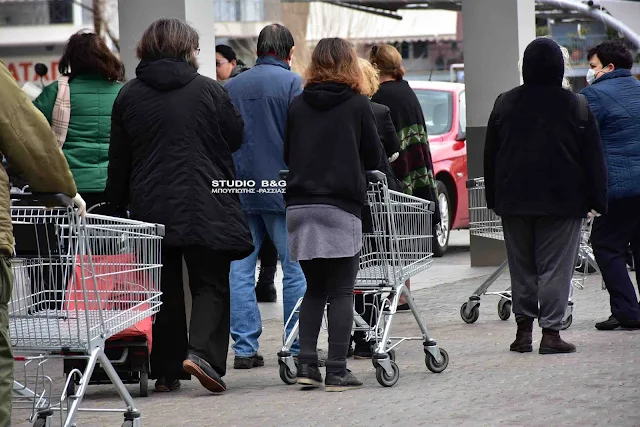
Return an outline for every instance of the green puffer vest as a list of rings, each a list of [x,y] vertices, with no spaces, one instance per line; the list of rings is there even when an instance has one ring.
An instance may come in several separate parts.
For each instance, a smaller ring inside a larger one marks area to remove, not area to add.
[[[74,178],[79,194],[105,191],[108,169],[108,158],[111,123],[111,115],[113,104],[122,86],[120,82],[111,82],[99,75],[86,74],[77,76],[69,83],[70,91],[71,112],[67,136],[63,150]],[[55,82],[45,88],[38,98],[34,102],[36,106],[45,116],[50,124],[54,105],[58,91],[58,83]]]

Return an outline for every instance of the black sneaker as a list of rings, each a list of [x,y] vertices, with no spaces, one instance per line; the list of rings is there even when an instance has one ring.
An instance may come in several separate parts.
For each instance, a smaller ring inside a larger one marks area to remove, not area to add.
[[[218,373],[213,368],[210,364],[203,359],[195,355],[190,353],[187,358],[183,363],[183,367],[184,371],[196,377],[200,382],[203,387],[212,392],[217,393],[226,391],[226,386]]]
[[[322,376],[320,371],[317,365],[307,364],[301,364],[298,366],[297,379],[297,383],[303,386],[308,387],[312,387],[316,388],[322,386]]]
[[[595,324],[596,329],[601,330],[614,330],[620,327],[621,323],[612,315],[606,320]]]
[[[358,380],[349,370],[346,370],[342,373],[333,373],[331,372],[327,373],[325,380],[325,391],[330,392],[341,392],[362,387],[363,383]]]
[[[234,369],[250,369],[254,367],[260,367],[264,366],[264,360],[262,356],[257,352],[255,355],[247,357],[240,356],[236,356],[234,360]]]
[[[640,321],[636,320],[631,320],[633,321],[626,321],[620,322],[621,327],[627,329],[640,329]]]
[[[176,390],[180,388],[182,383],[177,379],[169,379],[165,377],[161,377],[156,380],[155,386],[155,392],[168,392]]]

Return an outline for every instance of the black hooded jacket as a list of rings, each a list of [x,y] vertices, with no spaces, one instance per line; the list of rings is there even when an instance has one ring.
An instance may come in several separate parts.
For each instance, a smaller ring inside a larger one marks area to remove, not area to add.
[[[364,171],[374,169],[378,166],[382,149],[376,127],[376,123],[369,99],[356,93],[348,85],[329,82],[309,84],[301,94],[293,100],[289,108],[284,147],[284,159],[289,168],[285,199],[288,206],[306,204],[327,204],[336,206],[359,217],[366,199],[367,182]]]
[[[604,214],[607,206],[607,179],[605,161],[597,124],[593,114],[589,109],[585,130],[580,128],[578,98],[573,92],[562,88],[564,69],[564,60],[559,46],[551,40],[542,38],[531,43],[524,53],[523,72],[524,84],[498,97],[489,119],[485,143],[484,164],[487,206],[501,216],[518,215],[543,215],[581,218],[592,209]]]
[[[212,180],[235,180],[235,173],[231,153],[237,150],[242,142],[243,122],[223,87],[215,81],[199,74],[194,67],[181,60],[164,58],[154,61],[141,61],[136,70],[137,77],[126,84],[120,92],[113,106],[108,177],[106,192],[111,203],[120,208],[128,205],[134,219],[166,225],[166,233],[163,244],[171,246],[203,246],[225,254],[233,259],[242,259],[253,251],[252,237],[237,194],[212,193]]]

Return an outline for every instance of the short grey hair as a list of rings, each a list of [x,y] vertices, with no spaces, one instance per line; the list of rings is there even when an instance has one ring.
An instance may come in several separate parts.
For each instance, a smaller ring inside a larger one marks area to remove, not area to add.
[[[148,60],[166,58],[171,58],[182,59],[189,63],[197,63],[193,57],[194,53],[199,47],[199,34],[193,27],[186,22],[182,20],[174,18],[163,18],[155,21],[144,32],[137,46],[136,53],[138,58]]]

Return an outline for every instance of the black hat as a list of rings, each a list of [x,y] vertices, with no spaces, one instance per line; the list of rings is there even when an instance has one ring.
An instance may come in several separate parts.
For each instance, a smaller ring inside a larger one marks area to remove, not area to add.
[[[523,62],[523,79],[525,84],[536,85],[562,86],[565,69],[564,58],[559,45],[554,41],[548,38],[538,38],[529,44],[525,50]]]

